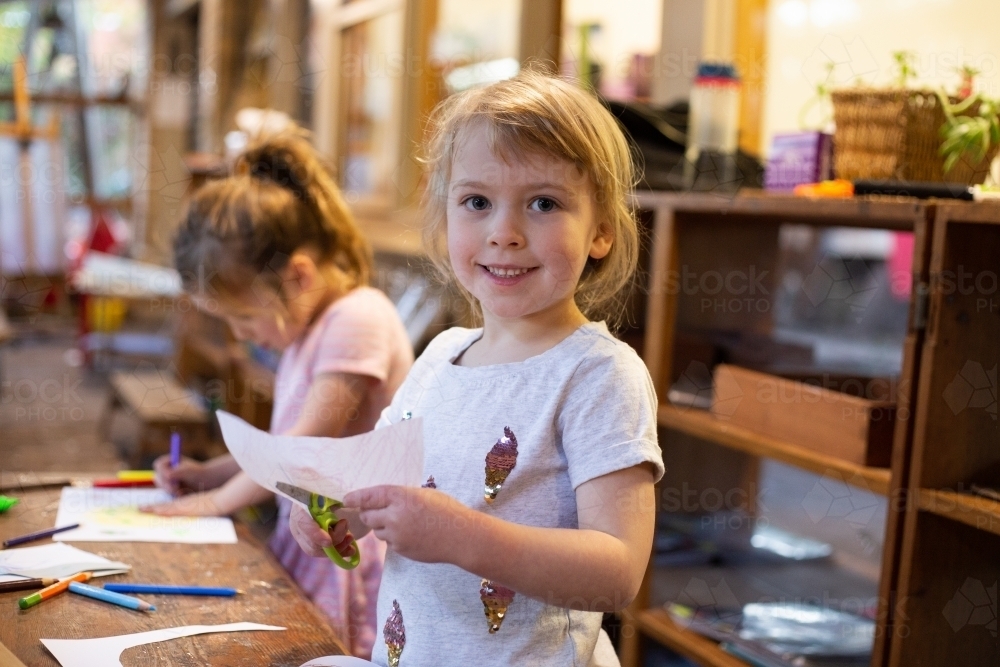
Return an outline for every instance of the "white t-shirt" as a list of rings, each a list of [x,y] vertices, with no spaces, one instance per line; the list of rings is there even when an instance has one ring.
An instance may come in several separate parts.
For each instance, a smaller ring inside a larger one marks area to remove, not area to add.
[[[587,323],[548,351],[522,362],[478,367],[457,366],[451,362],[482,335],[482,330],[454,328],[436,337],[417,361],[376,427],[400,421],[407,412],[424,418],[425,476],[433,476],[438,489],[471,508],[508,521],[531,526],[578,528],[575,488],[590,479],[647,462],[655,467],[657,481],[663,474],[662,456],[656,438],[655,393],[645,365],[630,347],[612,337],[603,323]],[[491,633],[480,591],[482,579],[451,564],[423,564],[388,551],[378,601],[378,636],[372,653],[375,663],[389,664],[383,628],[397,601],[405,634],[399,667],[437,667],[445,665],[587,665],[594,651],[602,616],[599,612],[574,611],[515,593],[497,632]],[[516,441],[514,465],[490,505],[485,501],[486,457],[502,438],[509,462],[511,438],[505,436],[505,426]]]

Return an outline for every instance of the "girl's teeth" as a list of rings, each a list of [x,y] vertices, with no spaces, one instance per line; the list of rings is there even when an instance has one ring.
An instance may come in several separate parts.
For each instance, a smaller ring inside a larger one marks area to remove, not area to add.
[[[506,269],[490,267],[487,267],[492,274],[501,277],[511,277],[521,275],[529,270],[525,268],[511,269]]]

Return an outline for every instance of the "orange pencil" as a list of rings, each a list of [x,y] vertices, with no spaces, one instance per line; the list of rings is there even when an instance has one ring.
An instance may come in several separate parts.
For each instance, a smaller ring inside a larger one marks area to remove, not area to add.
[[[25,597],[18,600],[18,605],[22,610],[27,609],[68,589],[70,582],[84,582],[89,581],[92,577],[92,572],[81,572],[43,589],[30,596]]]

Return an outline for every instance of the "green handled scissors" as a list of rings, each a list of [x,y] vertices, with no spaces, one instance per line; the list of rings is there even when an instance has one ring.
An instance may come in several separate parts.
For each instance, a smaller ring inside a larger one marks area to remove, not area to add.
[[[334,511],[343,506],[342,502],[337,501],[284,482],[277,482],[276,487],[278,491],[306,507],[315,521],[323,531],[327,531],[339,521]],[[325,548],[324,551],[331,561],[340,567],[348,570],[356,568],[360,562],[360,550],[356,540],[351,539],[354,553],[349,559],[345,559],[333,546]]]

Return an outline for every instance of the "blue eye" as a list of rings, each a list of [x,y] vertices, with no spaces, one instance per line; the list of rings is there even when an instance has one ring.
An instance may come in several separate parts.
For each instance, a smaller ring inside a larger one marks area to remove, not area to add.
[[[546,213],[554,211],[557,207],[557,203],[553,199],[546,197],[539,197],[532,201],[531,208],[539,212]]]
[[[465,200],[464,205],[472,210],[480,211],[487,210],[490,206],[489,200],[481,196],[472,196]]]

